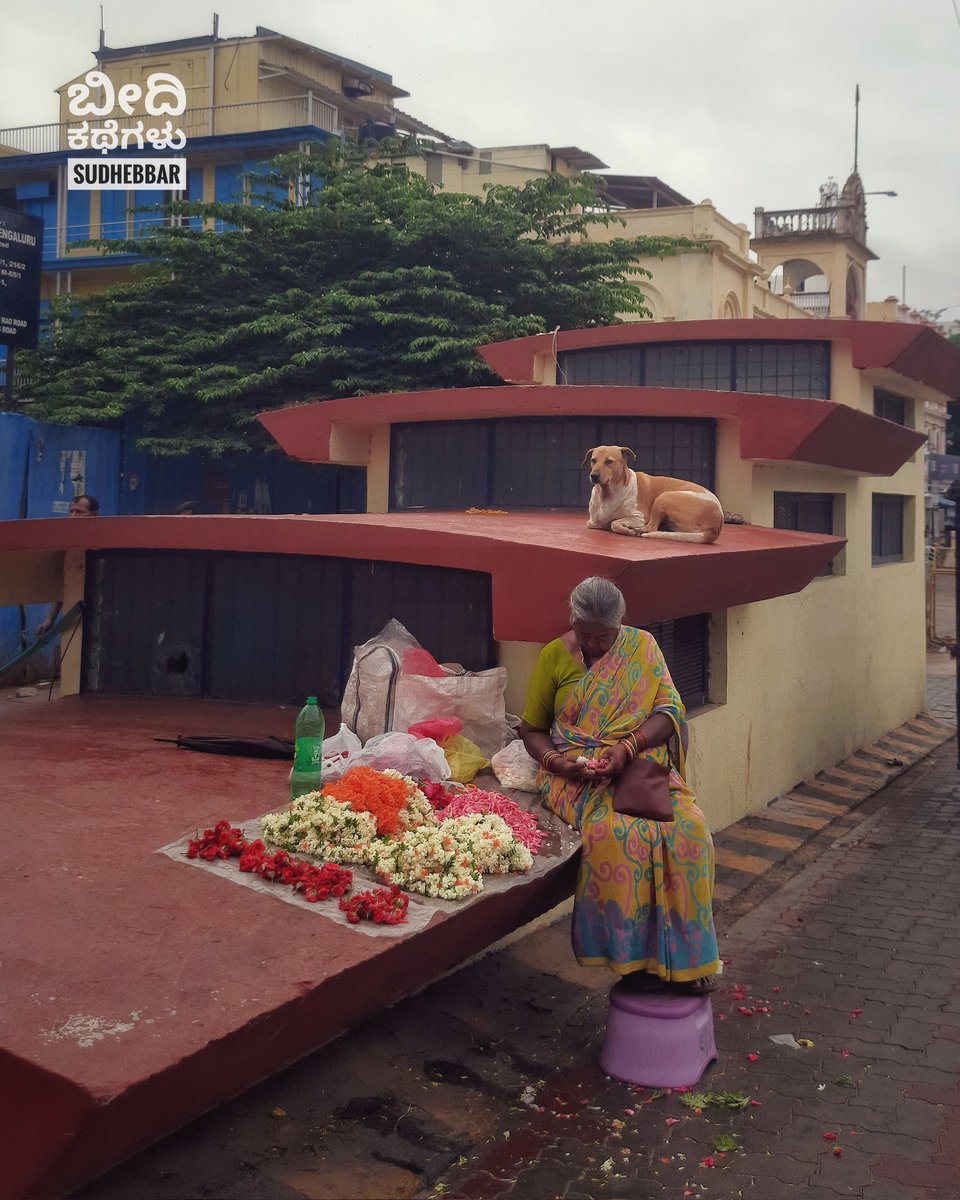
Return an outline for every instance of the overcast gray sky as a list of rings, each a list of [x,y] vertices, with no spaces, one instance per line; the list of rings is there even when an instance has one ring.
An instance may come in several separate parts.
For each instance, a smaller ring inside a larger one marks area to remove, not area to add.
[[[905,269],[907,304],[960,319],[960,156],[957,137],[960,87],[960,0],[732,0],[723,6],[712,0],[408,0],[216,0],[206,10],[194,0],[104,0],[106,44],[116,47],[206,34],[219,12],[221,36],[252,35],[258,23],[388,73],[412,95],[400,105],[419,119],[476,145],[542,143],[578,146],[599,156],[616,172],[656,175],[696,202],[709,197],[727,218],[753,226],[753,210],[814,206],[820,185],[832,174],[841,185],[853,166],[854,88],[861,88],[859,167],[866,191],[896,189],[898,197],[868,196],[869,245],[880,259],[868,267],[868,299],[901,296]],[[88,0],[5,0],[0,55],[0,128],[57,120],[55,87],[93,66],[101,6]]]

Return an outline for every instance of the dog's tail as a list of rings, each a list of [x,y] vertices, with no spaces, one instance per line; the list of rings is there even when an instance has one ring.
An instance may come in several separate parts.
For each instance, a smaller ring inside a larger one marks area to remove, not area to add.
[[[723,515],[724,523],[735,524],[740,524],[749,523],[740,514],[728,512],[724,510]]]
[[[661,529],[642,534],[643,539],[661,539],[706,544],[716,541],[719,536],[719,530],[715,526],[711,529],[694,532],[684,532]]]

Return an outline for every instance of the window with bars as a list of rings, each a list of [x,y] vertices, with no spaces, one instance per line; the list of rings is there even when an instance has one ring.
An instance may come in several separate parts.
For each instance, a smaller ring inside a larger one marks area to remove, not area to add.
[[[697,343],[686,345],[651,346],[645,349],[645,382],[646,386],[701,388],[724,391],[733,390],[734,376],[733,372],[734,356],[733,348],[730,344],[718,343]]]
[[[907,425],[907,398],[880,388],[873,388],[873,405],[874,415],[901,425]]]
[[[586,417],[559,419],[501,419],[484,421],[399,424],[391,428],[390,511],[495,507],[514,510],[552,508],[586,509],[591,488],[583,460],[586,449],[603,444],[630,446],[637,454],[637,466],[649,473],[681,477],[713,489],[716,430],[712,420]]]
[[[835,496],[831,493],[785,492],[774,492],[774,528],[830,535],[835,534]],[[834,574],[834,561],[832,560],[818,572],[818,576],[828,576]]]
[[[697,388],[711,390],[748,392],[809,398],[830,399],[830,346],[824,342],[712,341],[654,344],[634,347],[568,351],[558,355],[558,382],[573,385],[597,384]]]
[[[672,678],[688,712],[705,705],[708,701],[708,614],[698,614],[691,616],[642,626],[654,636],[662,651]]]
[[[872,505],[872,561],[873,565],[902,561],[905,557],[904,519],[907,498],[903,496],[874,493]]]

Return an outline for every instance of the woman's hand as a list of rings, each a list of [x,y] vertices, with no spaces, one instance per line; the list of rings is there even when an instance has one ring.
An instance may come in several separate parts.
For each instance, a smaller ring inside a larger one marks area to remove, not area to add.
[[[613,779],[618,778],[631,760],[631,755],[623,743],[618,742],[611,746],[605,748],[599,758],[599,764],[595,770],[596,776],[600,778]]]
[[[597,772],[574,759],[564,757],[553,760],[550,764],[549,772],[571,781],[578,782],[585,782],[594,779]]]

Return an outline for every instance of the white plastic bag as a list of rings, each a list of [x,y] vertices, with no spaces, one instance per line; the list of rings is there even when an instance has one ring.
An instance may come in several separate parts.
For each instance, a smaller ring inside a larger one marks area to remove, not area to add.
[[[400,674],[397,681],[394,715],[394,726],[399,729],[436,717],[454,716],[463,721],[462,735],[477,745],[486,758],[490,759],[513,735],[506,721],[504,694],[507,681],[506,668],[496,668],[479,672],[469,672],[457,664],[442,664],[444,670],[450,673],[438,678],[428,676]]]
[[[540,791],[536,780],[538,765],[536,760],[529,755],[522,741],[518,739],[508,743],[492,759],[491,766],[498,780],[504,787],[519,791],[536,792]]]
[[[355,649],[351,672],[344,690],[341,707],[342,723],[355,732],[364,744],[373,737],[395,728],[406,730],[414,719],[401,726],[394,723],[395,692],[401,672],[403,653],[408,648],[421,648],[418,642],[398,620],[392,618],[377,635]]]
[[[324,740],[322,752],[322,775],[324,782],[331,782],[339,779],[346,770],[357,764],[357,756],[361,750],[362,742],[350,728],[342,724],[337,733],[330,738]]]
[[[342,721],[360,737],[365,746],[371,738],[387,731],[405,731],[419,722],[438,717],[456,717],[463,721],[462,734],[476,745],[489,760],[514,735],[506,719],[504,696],[507,679],[505,667],[471,673],[458,664],[441,664],[445,674],[441,677],[402,673],[403,654],[406,649],[422,649],[419,643],[399,621],[391,619],[377,635],[355,650],[353,666],[344,691],[341,712]]]
[[[450,778],[450,767],[442,749],[432,738],[419,738],[405,732],[387,732],[370,739],[350,762],[351,766],[362,765],[378,770],[393,769],[417,779],[423,777],[437,782]]]

